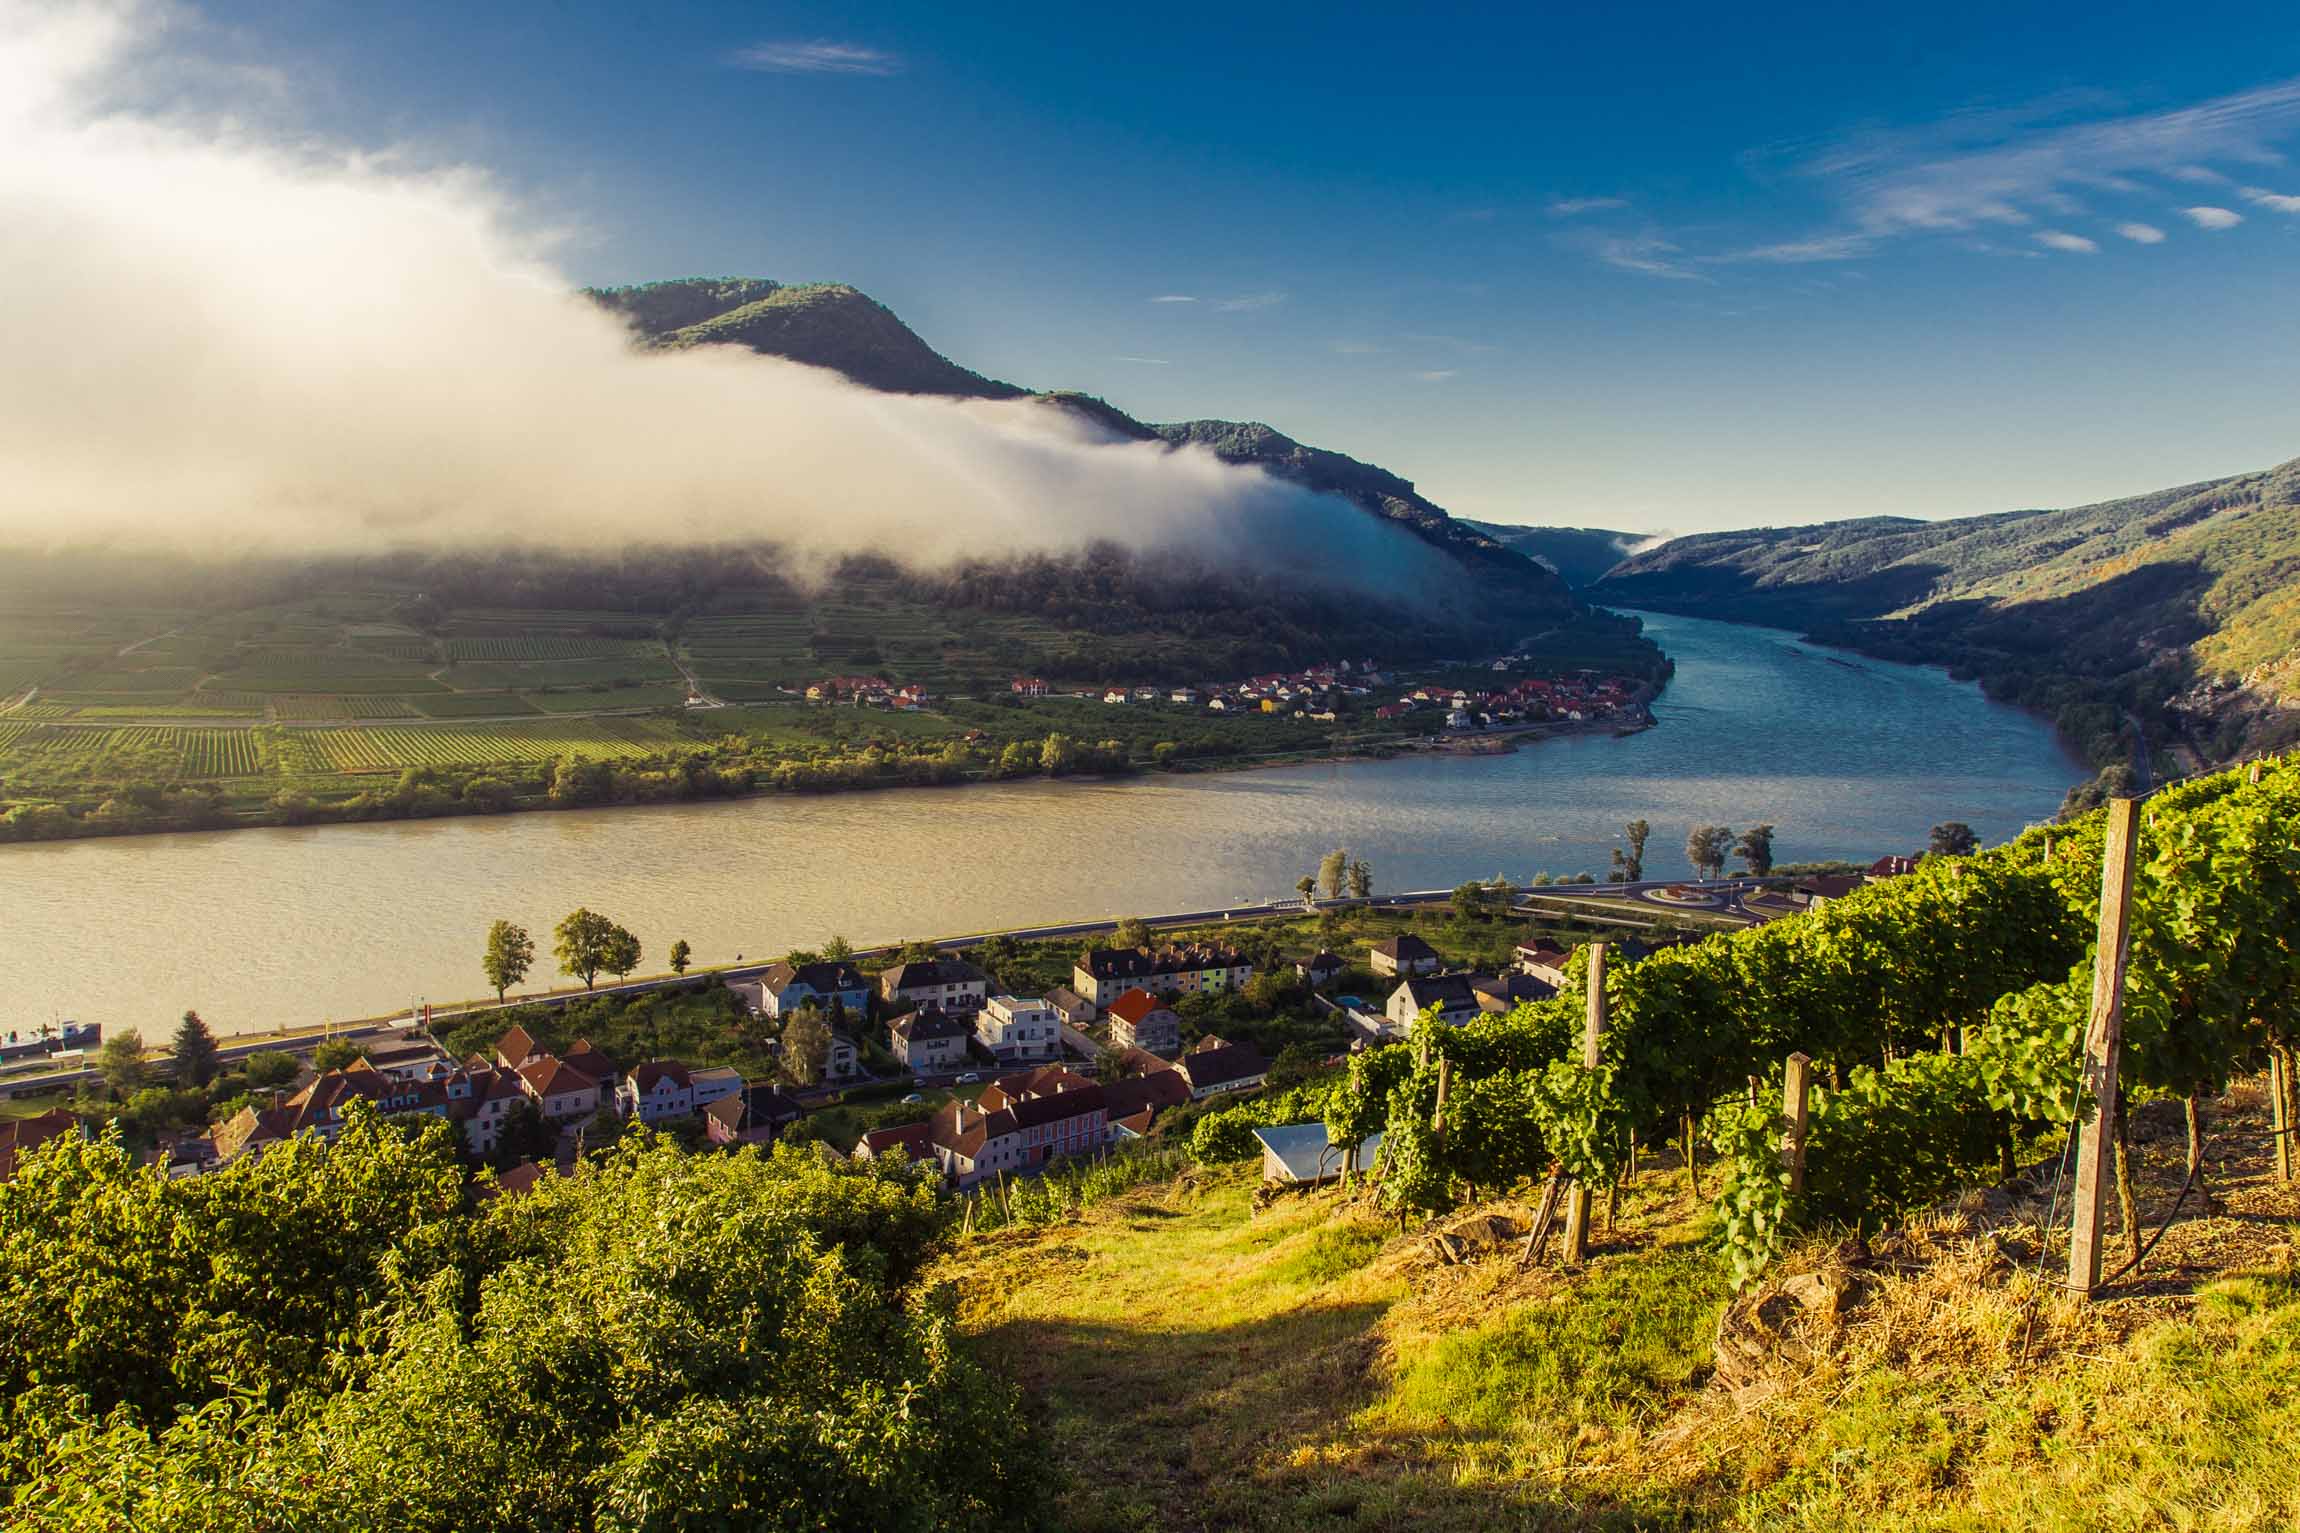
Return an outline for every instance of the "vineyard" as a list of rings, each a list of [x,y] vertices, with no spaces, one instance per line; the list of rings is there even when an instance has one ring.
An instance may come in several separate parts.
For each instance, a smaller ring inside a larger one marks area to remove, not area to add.
[[[1566,996],[1357,1056],[1326,1117],[1338,1144],[1383,1132],[1381,1196],[1400,1211],[1440,1212],[1484,1189],[1547,1176],[1590,1190],[1614,1185],[1638,1144],[1676,1143],[1698,1190],[1696,1142],[1704,1133],[1724,1162],[1714,1203],[1736,1277],[1752,1278],[1801,1230],[1876,1225],[1964,1186],[2008,1176],[2024,1146],[2064,1158],[2092,1111],[2084,1073],[2110,805],[2076,822],[2037,829],[1973,857],[1928,859],[1911,875],[1870,884],[1809,914],[1603,968],[1599,1004],[1571,995],[1590,975],[1588,949],[1574,959]],[[2280,1090],[2278,1127],[2290,1124],[2293,1051],[2300,1023],[2300,766],[2284,761],[2198,780],[2155,795],[2138,822],[2128,900],[2112,902],[2118,922],[2129,921],[2115,1079],[2099,1081],[2118,1133],[2128,1106],[2159,1099],[2186,1104],[2191,1181],[2203,1174],[2202,1102],[2237,1076],[2270,1067]],[[1815,1082],[1796,1175],[1784,1164],[1783,1076],[1795,1055],[1808,1058]],[[2134,1266],[2141,1256],[2120,1141],[2114,1167]]]
[[[399,770],[407,766],[483,765],[518,762],[538,762],[574,753],[601,760],[629,760],[660,753],[679,740],[674,727],[647,718],[556,723],[544,722],[468,727],[386,727],[308,732],[298,741],[323,756],[326,770],[351,773]]]

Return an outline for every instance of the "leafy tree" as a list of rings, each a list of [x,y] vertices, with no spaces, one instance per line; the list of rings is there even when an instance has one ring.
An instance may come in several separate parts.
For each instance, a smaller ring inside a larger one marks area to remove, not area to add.
[[[1306,874],[1296,881],[1295,887],[1303,900],[1308,903],[1313,897],[1317,887],[1316,875]]]
[[[509,988],[523,981],[531,966],[534,956],[532,939],[524,928],[507,920],[498,919],[489,927],[481,965],[487,981],[502,1003]]]
[[[1319,885],[1328,899],[1335,899],[1341,896],[1346,886],[1350,859],[1346,849],[1337,848],[1325,855],[1321,862],[1318,874]]]
[[[301,1074],[302,1064],[294,1055],[283,1050],[264,1050],[245,1057],[241,1067],[249,1087],[266,1090],[281,1088],[294,1080]]]
[[[1349,865],[1348,876],[1349,893],[1354,898],[1363,900],[1371,897],[1373,885],[1370,864],[1361,858],[1353,860]]]
[[[783,1029],[781,1059],[784,1072],[794,1083],[804,1086],[820,1084],[824,1077],[832,1041],[831,1027],[821,1013],[810,1007],[803,1007],[793,1014]]]
[[[601,950],[602,966],[617,977],[618,981],[625,980],[638,967],[642,957],[642,948],[638,939],[631,933],[618,925],[613,928]]]
[[[822,958],[827,961],[842,962],[852,958],[854,951],[852,944],[841,935],[834,934],[822,947]]]
[[[1686,843],[1686,855],[1697,876],[1706,879],[1713,879],[1721,875],[1726,857],[1734,841],[1734,833],[1728,826],[1693,826]]]
[[[1114,945],[1120,948],[1148,948],[1152,941],[1152,932],[1146,920],[1138,916],[1130,916],[1120,920],[1116,925],[1113,935]]]
[[[1624,836],[1628,846],[1628,854],[1625,860],[1625,881],[1632,882],[1642,881],[1645,849],[1651,828],[1647,820],[1640,818],[1627,822],[1624,827]]]
[[[98,1069],[110,1089],[124,1098],[142,1086],[145,1080],[144,1046],[139,1032],[130,1028],[106,1038],[98,1053]]]
[[[186,1010],[171,1042],[172,1071],[177,1084],[205,1088],[216,1078],[219,1062],[219,1046],[204,1021],[195,1010]]]
[[[608,967],[609,948],[620,928],[609,919],[586,908],[579,908],[562,919],[555,931],[555,954],[564,973],[582,978],[587,989],[592,988],[597,974]]]
[[[692,963],[692,951],[688,942],[682,938],[675,941],[670,951],[668,961],[673,973],[683,976]]]
[[[1933,855],[1950,856],[1968,855],[1979,847],[1979,838],[1970,825],[1959,820],[1936,824],[1930,832],[1929,850]]]
[[[340,1039],[329,1039],[317,1046],[312,1053],[313,1068],[320,1072],[343,1069],[365,1056],[366,1051],[364,1047],[348,1040]]]
[[[1742,833],[1735,844],[1734,853],[1741,858],[1746,869],[1753,876],[1762,877],[1769,873],[1773,864],[1773,852],[1772,847],[1774,828],[1771,824],[1759,824]]]
[[[1077,741],[1065,734],[1054,732],[1046,736],[1040,755],[1040,768],[1049,776],[1059,776],[1068,773],[1079,763],[1080,751]]]
[[[1473,880],[1456,886],[1450,897],[1451,908],[1457,918],[1466,922],[1483,918],[1490,910],[1491,890],[1485,883]]]

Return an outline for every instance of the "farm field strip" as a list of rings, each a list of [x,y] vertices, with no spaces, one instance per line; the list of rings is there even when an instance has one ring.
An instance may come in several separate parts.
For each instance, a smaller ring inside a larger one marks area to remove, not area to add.
[[[517,638],[503,637],[450,637],[443,641],[448,658],[455,661],[488,661],[511,662],[597,659],[606,660],[643,656],[662,656],[662,645],[653,641],[617,638],[547,637]]]
[[[281,694],[270,699],[276,717],[286,720],[385,719],[421,717],[416,710],[400,697],[387,695]]]
[[[473,765],[541,761],[572,753],[602,759],[631,759],[659,752],[681,739],[675,728],[650,719],[524,723],[464,728],[425,726],[313,731],[310,736],[335,770],[351,772],[391,770],[412,765]]]

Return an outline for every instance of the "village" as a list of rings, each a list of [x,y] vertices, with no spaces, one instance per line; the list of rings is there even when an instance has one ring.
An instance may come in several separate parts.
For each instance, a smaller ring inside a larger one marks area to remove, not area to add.
[[[1336,725],[1356,715],[1386,725],[1418,718],[1430,732],[1486,730],[1542,724],[1641,719],[1651,688],[1633,678],[1583,669],[1561,674],[1529,674],[1525,657],[1504,656],[1441,670],[1449,680],[1412,683],[1398,679],[1372,659],[1332,661],[1291,672],[1265,673],[1234,681],[1161,686],[1142,684],[1065,689],[1037,676],[1015,676],[1007,694],[1020,703],[1064,696],[1111,706],[1183,708],[1215,715],[1290,715]],[[805,687],[808,702],[912,712],[924,710],[932,700],[924,688],[875,675],[832,675]],[[695,695],[689,705],[702,706],[707,700]]]
[[[914,944],[872,968],[857,958],[795,954],[752,977],[695,976],[679,994],[710,1037],[753,1040],[744,1065],[631,1047],[640,1035],[626,1024],[610,1050],[577,1030],[555,1047],[545,1034],[578,1028],[580,1019],[508,1008],[509,1024],[468,1017],[294,1060],[293,1078],[231,1098],[239,1105],[210,1122],[156,1135],[144,1158],[169,1177],[201,1175],[304,1135],[333,1138],[356,1102],[384,1115],[425,1115],[451,1123],[483,1196],[520,1193],[545,1175],[564,1174],[633,1125],[672,1134],[700,1153],[793,1139],[854,1160],[901,1162],[955,1192],[1173,1134],[1212,1105],[1345,1066],[1351,1053],[1551,998],[1567,985],[1575,921],[1463,915],[1458,890],[1454,912],[1408,910],[1380,917],[1381,934],[1348,946],[1280,950],[1278,929],[1247,927],[1223,941],[1189,935],[1071,951],[1063,974],[1055,943],[991,946],[971,957]],[[1789,878],[1733,896],[1749,921],[1795,913],[1915,865],[1890,856],[1862,871]],[[100,1132],[102,1108],[86,1101],[0,1122],[0,1180],[23,1152],[59,1134]],[[1664,918],[1629,935],[1606,933],[1623,963],[1701,932]],[[1323,1129],[1287,1124],[1269,1139],[1273,1179],[1300,1180],[1297,1152]],[[1716,897],[1688,884],[1653,888],[1657,908]],[[1343,910],[1328,908],[1305,931],[1313,942],[1346,930]],[[51,1039],[10,1045],[25,1056],[56,1046]],[[68,1042],[89,1045],[95,1032],[78,1028]]]

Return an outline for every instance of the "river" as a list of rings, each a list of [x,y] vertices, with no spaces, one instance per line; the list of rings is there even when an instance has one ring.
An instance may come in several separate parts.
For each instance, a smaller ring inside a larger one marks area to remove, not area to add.
[[[415,822],[144,836],[0,848],[0,1034],[62,1017],[139,1028],[156,1042],[190,1006],[222,1033],[361,1016],[484,992],[478,962],[484,929],[499,916],[528,926],[547,956],[550,926],[579,903],[611,915],[642,937],[652,972],[680,936],[704,963],[773,954],[841,934],[860,944],[1103,915],[1201,908],[1282,894],[1336,844],[1370,861],[1378,890],[1447,886],[1473,876],[1605,871],[1623,821],[1650,820],[1649,875],[1681,870],[1690,825],[1773,823],[1781,862],[1916,851],[1935,822],[1961,818],[1992,841],[2048,816],[2083,770],[2042,723],[1938,672],[1825,652],[1778,631],[1652,614],[1647,624],[1679,669],[1655,708],[1658,727],[1628,737],[1575,736],[1492,757],[1431,756],[1105,783],[1043,782]]]

